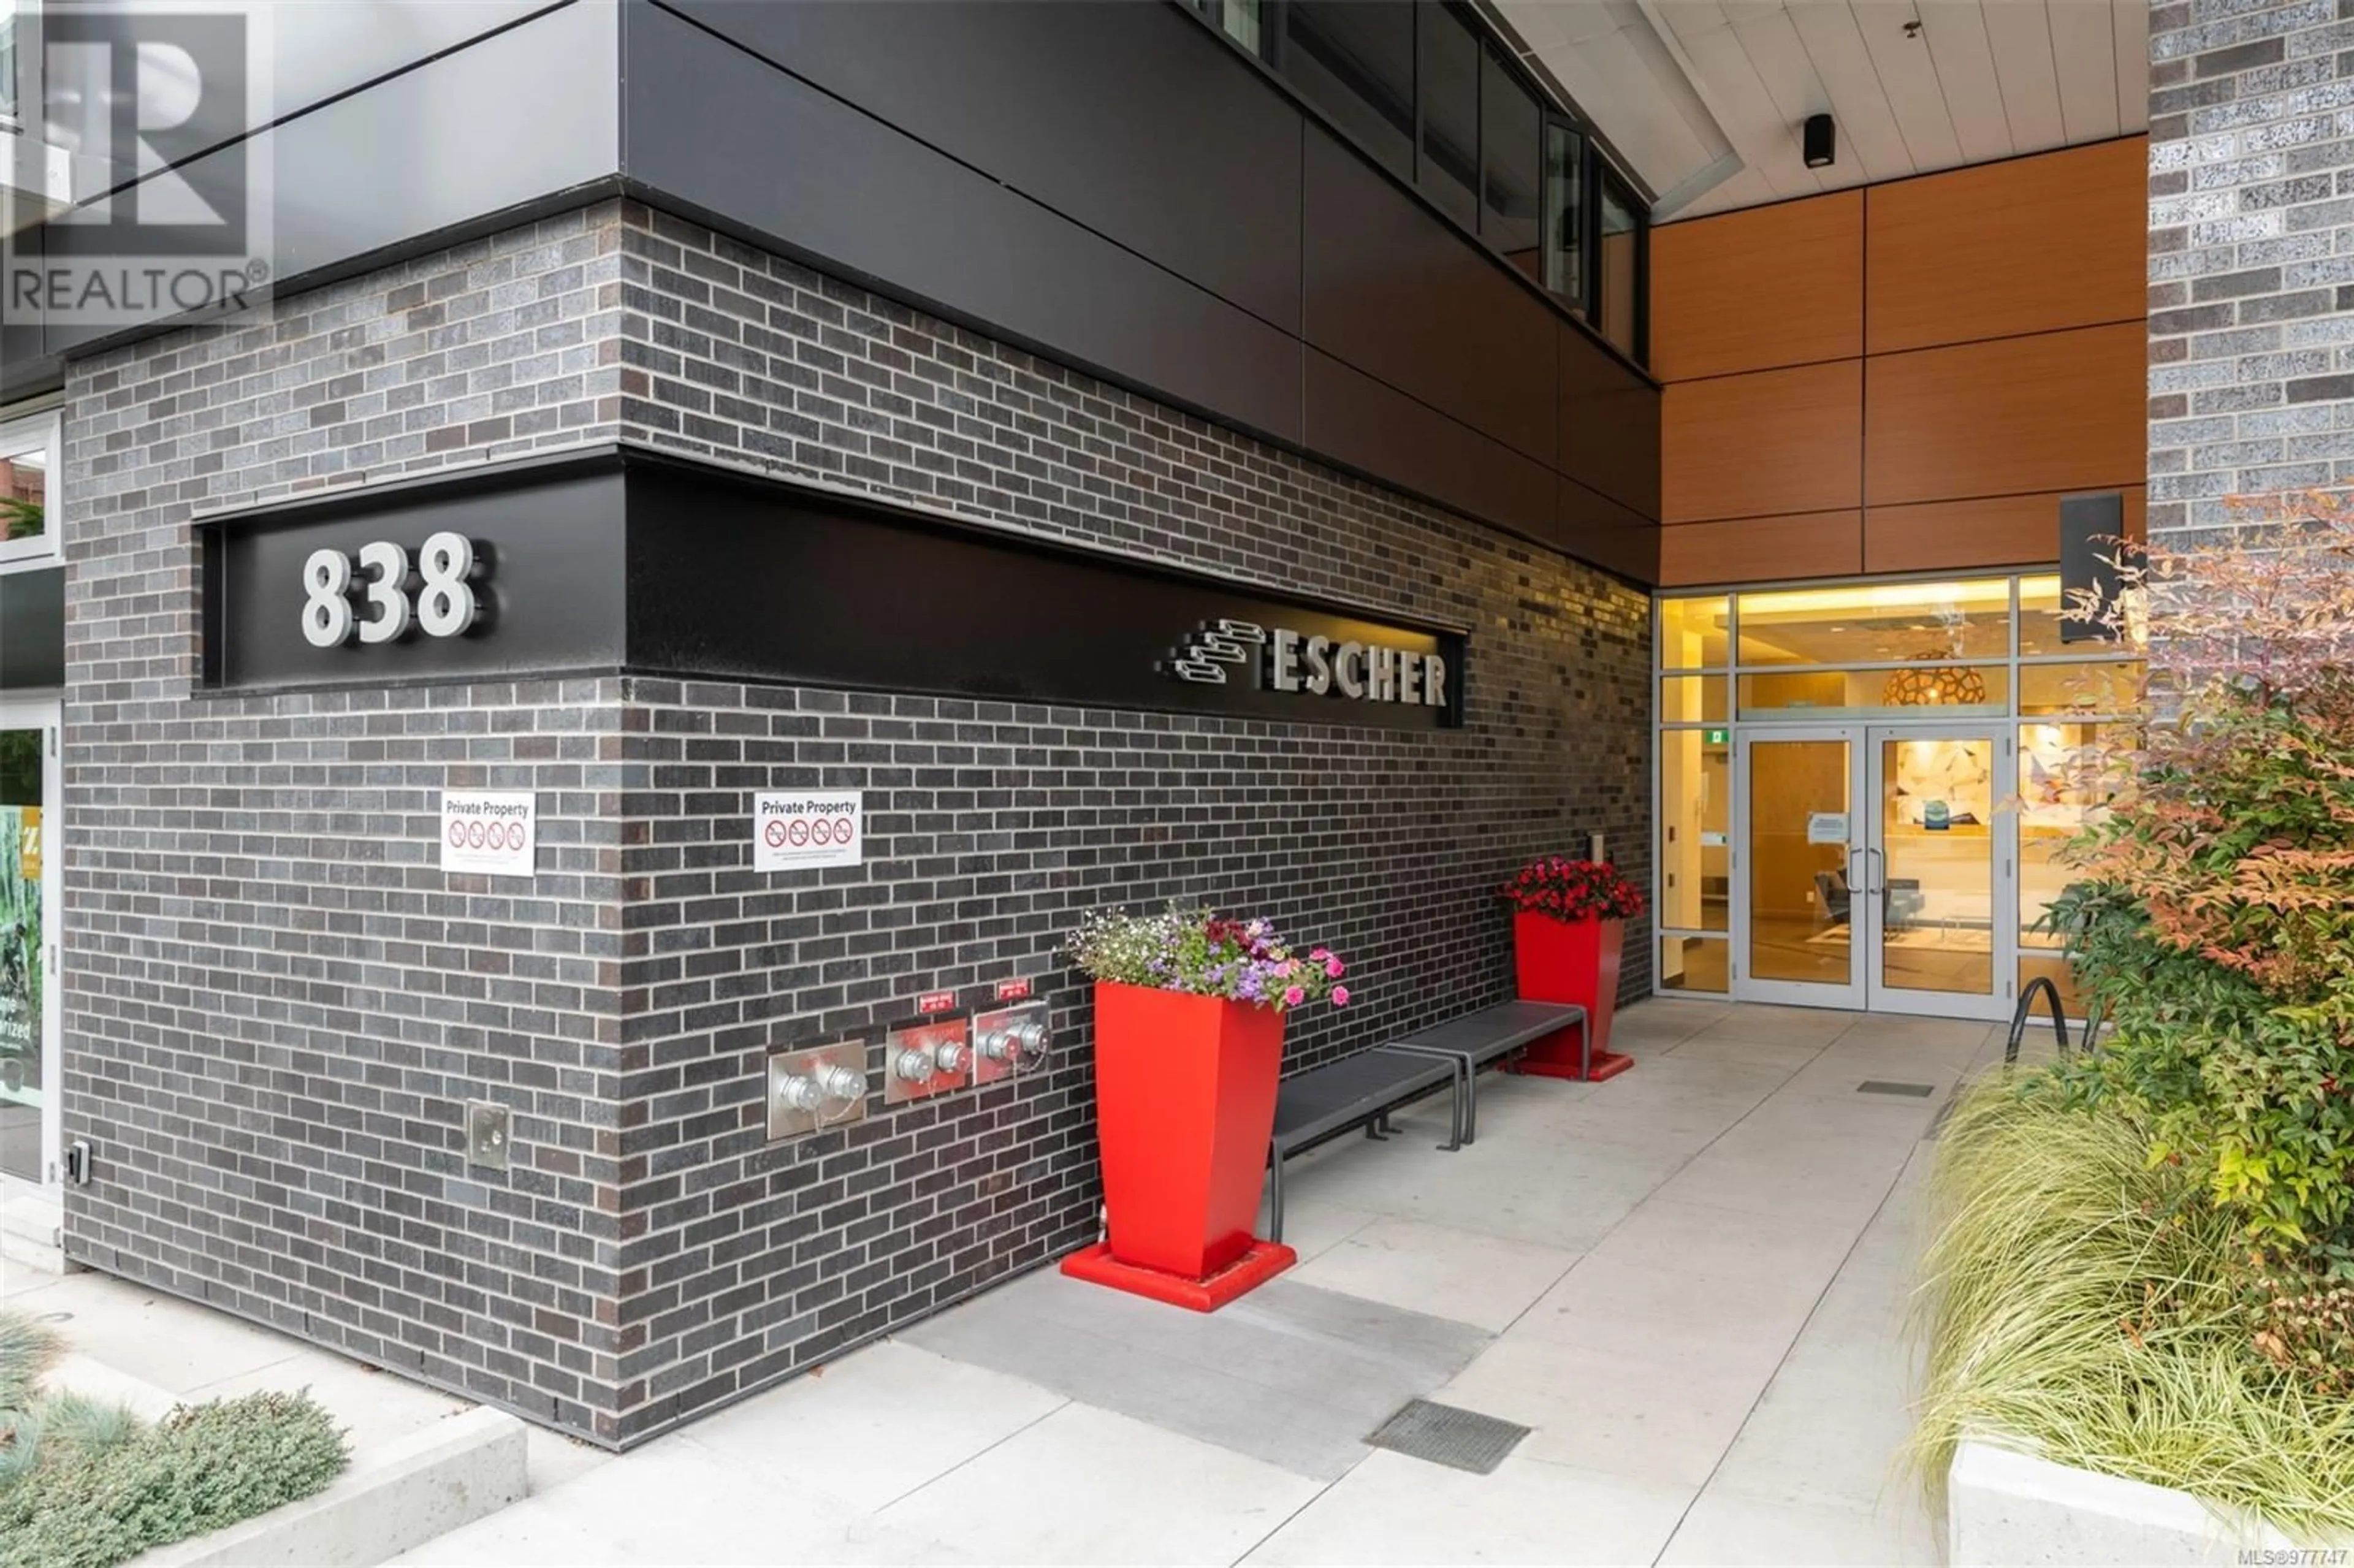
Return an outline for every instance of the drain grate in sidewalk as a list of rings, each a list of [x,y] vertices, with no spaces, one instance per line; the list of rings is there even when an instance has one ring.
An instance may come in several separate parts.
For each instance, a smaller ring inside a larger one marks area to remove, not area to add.
[[[1417,1399],[1409,1401],[1365,1440],[1368,1444],[1424,1460],[1478,1474],[1491,1474],[1532,1428],[1460,1408]]]
[[[1930,1085],[1875,1080],[1870,1080],[1858,1085],[1857,1093],[1921,1097],[1927,1097],[1935,1093],[1935,1086]]]

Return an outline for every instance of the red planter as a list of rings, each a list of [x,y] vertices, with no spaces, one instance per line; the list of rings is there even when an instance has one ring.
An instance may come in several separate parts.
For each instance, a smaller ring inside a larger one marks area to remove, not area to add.
[[[1617,919],[1564,921],[1526,911],[1514,912],[1515,957],[1518,996],[1522,1000],[1576,1003],[1585,1007],[1592,1033],[1590,1070],[1582,1065],[1583,1042],[1575,1027],[1545,1037],[1532,1044],[1521,1063],[1521,1071],[1546,1075],[1602,1081],[1633,1066],[1633,1058],[1608,1051],[1624,941],[1624,922]]]
[[[1254,1238],[1270,1140],[1281,1061],[1284,1016],[1271,1008],[1111,982],[1097,983],[1095,1047],[1099,1140],[1108,1217],[1108,1241],[1064,1259],[1063,1273],[1204,1312],[1224,1305],[1296,1262],[1293,1249]]]

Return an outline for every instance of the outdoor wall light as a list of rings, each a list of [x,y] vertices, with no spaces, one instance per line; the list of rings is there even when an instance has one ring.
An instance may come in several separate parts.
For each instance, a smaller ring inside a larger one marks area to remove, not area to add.
[[[1833,118],[1828,111],[1810,115],[1803,123],[1802,139],[1805,165],[1810,169],[1828,167],[1835,164],[1835,127]]]

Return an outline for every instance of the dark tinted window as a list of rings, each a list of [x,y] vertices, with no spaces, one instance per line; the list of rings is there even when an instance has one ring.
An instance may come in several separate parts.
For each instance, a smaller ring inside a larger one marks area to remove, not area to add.
[[[1479,92],[1482,51],[1479,37],[1460,18],[1440,5],[1421,5],[1418,92],[1422,123],[1420,156],[1416,172],[1416,185],[1436,202],[1470,228],[1478,225],[1479,143]]]
[[[1572,306],[1582,304],[1584,299],[1582,169],[1585,138],[1568,126],[1553,121],[1545,127],[1546,214],[1544,223],[1544,261],[1543,286]]]
[[[1641,228],[1636,197],[1617,176],[1605,173],[1600,182],[1600,237],[1596,281],[1597,300],[1591,318],[1603,335],[1630,356],[1638,355]]]
[[[1249,53],[1259,56],[1265,54],[1264,9],[1261,0],[1193,0],[1195,6],[1217,26]]]
[[[1286,47],[1279,60],[1283,73],[1300,92],[1400,175],[1413,174],[1416,5],[1387,0],[1292,0],[1284,9]]]
[[[1491,48],[1485,56],[1481,86],[1481,181],[1480,235],[1532,280],[1543,281],[1539,245],[1543,214],[1542,116],[1537,100]]]

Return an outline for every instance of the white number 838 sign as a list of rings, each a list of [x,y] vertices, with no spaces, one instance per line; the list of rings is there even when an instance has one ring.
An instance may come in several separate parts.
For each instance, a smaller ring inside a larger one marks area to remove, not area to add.
[[[441,638],[458,636],[474,623],[480,606],[471,579],[477,559],[472,543],[464,535],[444,530],[429,536],[417,553],[414,567],[407,552],[398,544],[379,541],[365,545],[356,555],[356,585],[354,557],[335,549],[317,549],[303,563],[302,633],[311,645],[323,649],[345,645],[356,634],[362,643],[384,643],[400,639],[414,623],[428,635]],[[371,612],[364,617],[355,611],[351,597],[356,586]],[[412,576],[419,581],[413,599],[410,590]]]

